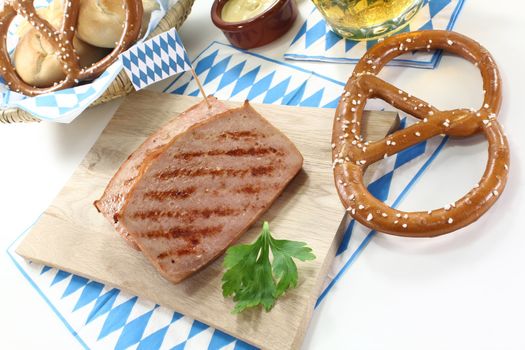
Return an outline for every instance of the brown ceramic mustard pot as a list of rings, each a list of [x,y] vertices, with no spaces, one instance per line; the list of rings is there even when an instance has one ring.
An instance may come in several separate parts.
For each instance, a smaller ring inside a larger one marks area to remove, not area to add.
[[[288,31],[294,22],[297,16],[297,8],[294,0],[215,0],[211,10],[211,15],[213,23],[220,29],[221,29],[229,41],[235,46],[245,49],[255,48],[269,43],[275,40]]]

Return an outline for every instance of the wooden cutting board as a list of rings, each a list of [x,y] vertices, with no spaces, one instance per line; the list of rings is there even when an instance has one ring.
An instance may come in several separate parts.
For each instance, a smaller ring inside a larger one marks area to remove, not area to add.
[[[306,241],[318,258],[312,262],[298,263],[300,279],[298,287],[279,299],[272,311],[267,313],[258,309],[235,315],[230,313],[233,306],[232,300],[223,298],[221,291],[222,258],[184,282],[175,285],[163,279],[141,253],[130,248],[92,204],[102,193],[108,182],[123,161],[142,143],[145,138],[168,120],[198,102],[199,98],[142,91],[129,95],[64,188],[21,243],[16,252],[25,258],[114,286],[167,307],[217,328],[256,346],[267,349],[294,349],[300,346],[327,271],[333,259],[342,231],[341,223],[345,213],[337,195],[333,181],[331,163],[331,130],[334,113],[332,109],[306,108],[266,105],[253,105],[258,111],[292,140],[304,156],[304,167],[269,210],[242,238],[240,242],[252,242],[259,233],[264,219],[268,221],[276,238]],[[365,128],[369,140],[381,138],[399,122],[395,113],[369,112]]]

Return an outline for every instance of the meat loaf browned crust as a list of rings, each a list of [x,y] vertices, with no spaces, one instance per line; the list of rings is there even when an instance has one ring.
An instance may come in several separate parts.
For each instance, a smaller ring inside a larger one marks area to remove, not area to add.
[[[119,216],[119,223],[164,277],[175,283],[179,282],[210,263],[241,235],[266,211],[302,167],[303,159],[300,153],[290,140],[255,111],[249,104],[245,103],[243,107],[227,111],[207,119],[178,134],[167,146],[149,155],[124,204]]]
[[[100,199],[94,202],[95,207],[101,212],[114,227],[120,235],[124,238],[137,250],[138,247],[118,220],[119,213],[123,206],[130,191],[136,180],[141,168],[147,165],[147,157],[168,145],[171,140],[194,125],[219,113],[226,111],[228,109],[223,104],[214,97],[208,97],[211,108],[203,101],[193,106],[178,116],[171,120],[164,126],[147,138],[128,158],[120,167],[109,183]]]

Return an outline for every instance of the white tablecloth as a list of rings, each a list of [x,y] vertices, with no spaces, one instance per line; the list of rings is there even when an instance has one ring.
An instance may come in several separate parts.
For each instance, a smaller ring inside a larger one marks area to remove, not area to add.
[[[347,271],[316,311],[304,344],[305,349],[520,349],[525,348],[523,333],[523,316],[525,312],[525,253],[525,236],[520,220],[525,214],[522,164],[525,159],[525,120],[522,116],[525,49],[524,5],[519,0],[507,1],[476,0],[466,2],[455,29],[479,41],[491,51],[499,65],[504,81],[504,101],[499,119],[505,127],[512,148],[510,178],[506,190],[493,208],[476,223],[456,233],[431,240],[406,239],[377,235],[354,265]],[[114,102],[90,110],[71,125],[41,124],[0,125],[0,247],[4,249],[44,211],[99,135],[120,102]],[[81,347],[63,324],[28,284],[5,254],[0,254],[0,330],[0,349],[31,349],[36,348],[75,349]],[[481,136],[464,140],[451,141],[402,203],[401,209],[427,209],[442,206],[463,195],[481,177],[486,159],[486,143]],[[401,88],[430,102],[439,108],[478,107],[482,96],[481,79],[474,67],[459,58],[445,56],[437,70],[386,67],[383,77]],[[201,51],[213,40],[226,41],[222,34],[210,21],[211,0],[199,0],[180,34],[191,58]],[[303,67],[343,81],[351,72],[354,65],[294,62]],[[254,51],[280,60],[301,23],[300,18],[288,35],[265,47]],[[300,0],[299,5],[304,8],[307,0]]]

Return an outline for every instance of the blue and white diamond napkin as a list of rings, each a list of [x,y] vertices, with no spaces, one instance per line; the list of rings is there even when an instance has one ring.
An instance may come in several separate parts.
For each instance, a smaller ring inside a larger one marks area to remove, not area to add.
[[[317,9],[312,5],[311,12],[297,33],[284,57],[291,60],[298,60],[319,61],[341,63],[357,63],[364,53],[378,41],[356,41],[343,39],[331,31],[325,20]],[[454,25],[462,7],[464,0],[425,0],[423,6],[410,23],[402,32],[434,29],[451,30]],[[441,56],[441,51],[421,52],[404,54],[392,61],[388,65],[406,66],[422,68],[435,68]]]
[[[146,300],[91,280],[62,271],[26,261],[13,251],[26,234],[22,234],[7,250],[10,259],[29,283],[48,304],[51,312],[55,312],[73,336],[85,349],[124,349],[155,350],[159,349],[212,350],[226,349],[245,350],[253,347],[229,335],[190,318]],[[247,98],[255,102],[285,105],[321,107],[335,107],[345,83],[340,82],[286,63],[239,50],[227,45],[215,42],[202,52],[193,63],[196,72],[206,91],[221,99],[241,101]],[[390,204],[399,202],[443,147],[444,139],[435,138],[423,142],[384,160],[380,170],[376,171],[368,189],[378,198]],[[369,229],[351,220],[347,229],[326,283],[321,299],[329,295],[330,288],[337,282],[373,236]],[[190,73],[186,72],[172,79],[165,92],[197,96],[199,89]],[[403,119],[402,125],[408,125],[409,119]]]
[[[191,63],[181,40],[175,28],[173,28],[168,31],[160,34],[153,38],[135,45],[121,55],[124,68],[136,90],[139,90],[154,83],[165,79],[177,73],[183,72],[191,69]]]

